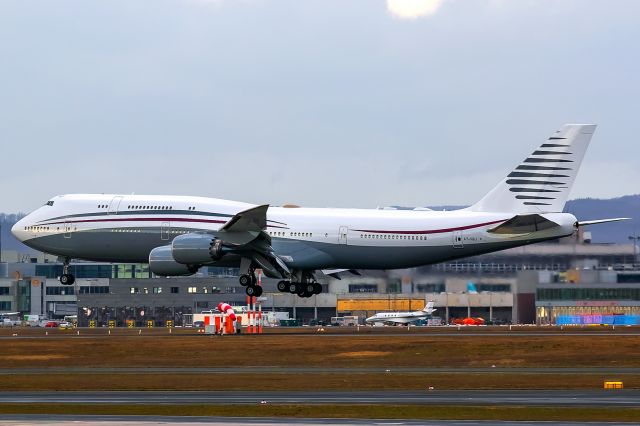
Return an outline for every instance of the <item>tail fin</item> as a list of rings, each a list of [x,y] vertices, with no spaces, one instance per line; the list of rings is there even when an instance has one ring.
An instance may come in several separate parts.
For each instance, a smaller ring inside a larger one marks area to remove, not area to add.
[[[425,306],[423,309],[423,311],[430,314],[431,313],[435,311],[434,307],[433,309],[434,303],[433,301],[429,301]]]
[[[592,124],[566,124],[521,163],[501,182],[483,198],[477,203],[470,207],[470,211],[487,212],[539,213],[552,212],[562,212],[581,163],[596,126]]]

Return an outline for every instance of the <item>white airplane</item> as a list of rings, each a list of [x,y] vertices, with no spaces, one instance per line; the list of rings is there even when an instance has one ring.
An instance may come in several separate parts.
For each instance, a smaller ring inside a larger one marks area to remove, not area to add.
[[[391,312],[386,312],[378,313],[366,319],[366,322],[373,323],[409,324],[428,317],[432,315],[437,310],[433,308],[434,302],[430,300],[422,310],[422,311]]]
[[[256,284],[255,269],[261,268],[266,276],[279,279],[278,290],[308,297],[323,290],[314,277],[317,270],[330,274],[361,269],[386,269],[409,268],[496,251],[572,235],[579,226],[618,220],[623,218],[580,222],[570,213],[561,213],[596,125],[569,124],[562,127],[514,169],[482,199],[470,207],[456,211],[355,209],[274,207],[204,197],[100,194],[76,194],[56,196],[15,224],[11,232],[21,241],[34,249],[60,256],[65,261],[60,283],[72,284],[75,280],[68,270],[70,259],[116,262],[148,262],[152,273],[161,276],[191,275],[204,265],[235,267],[240,269],[240,283],[245,286],[248,295],[259,296],[263,290]]]

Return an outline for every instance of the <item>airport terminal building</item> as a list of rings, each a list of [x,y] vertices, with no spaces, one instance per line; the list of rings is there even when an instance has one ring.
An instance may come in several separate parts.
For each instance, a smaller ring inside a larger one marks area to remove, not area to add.
[[[568,239],[560,243],[531,245],[467,259],[407,270],[385,271],[361,271],[361,275],[342,274],[339,279],[322,276],[323,294],[307,298],[278,292],[275,280],[263,279],[264,295],[258,299],[263,310],[284,311],[306,323],[313,319],[329,321],[331,317],[355,315],[362,319],[383,311],[421,310],[427,301],[435,301],[436,315],[445,324],[457,318],[480,317],[490,323],[554,324],[571,316],[600,315],[640,315],[640,275],[633,245],[585,244]],[[45,257],[22,257],[20,261],[0,264],[0,312],[19,312],[53,319],[77,313],[79,325],[88,325],[92,320],[97,327],[114,320],[121,327],[129,320],[140,326],[152,321],[159,326],[170,320],[176,325],[187,324],[193,314],[214,308],[221,301],[240,307],[248,302],[245,294],[237,279],[237,271],[217,268],[202,268],[194,277],[154,278],[145,264],[120,264],[76,263],[71,266],[77,280],[73,286],[63,286],[57,281],[63,266]],[[468,292],[468,283],[473,283],[478,292]]]

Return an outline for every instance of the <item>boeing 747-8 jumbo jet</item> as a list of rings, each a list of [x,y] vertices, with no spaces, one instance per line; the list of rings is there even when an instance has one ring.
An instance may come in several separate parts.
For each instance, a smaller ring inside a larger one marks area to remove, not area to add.
[[[63,284],[73,284],[74,278],[67,270],[72,258],[111,262],[148,262],[153,273],[162,276],[191,275],[204,265],[240,267],[240,279],[248,295],[260,296],[262,289],[256,285],[255,269],[261,268],[266,276],[281,279],[277,289],[307,297],[320,293],[321,287],[314,278],[317,270],[330,274],[361,269],[385,269],[408,268],[476,255],[571,235],[579,226],[621,219],[580,222],[571,214],[561,213],[596,125],[567,124],[555,133],[512,171],[480,201],[468,208],[453,211],[311,208],[272,207],[210,198],[182,196],[78,194],[56,196],[17,223],[11,230],[18,239],[34,249],[60,256],[64,259],[64,272],[60,279]]]

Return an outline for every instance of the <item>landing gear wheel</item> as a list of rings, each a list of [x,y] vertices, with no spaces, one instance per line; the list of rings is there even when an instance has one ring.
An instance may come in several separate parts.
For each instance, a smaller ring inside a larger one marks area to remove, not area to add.
[[[315,287],[313,283],[306,283],[308,284],[304,284],[303,288],[304,288],[305,293],[310,294],[308,295],[313,295],[315,290]]]
[[[296,294],[298,291],[298,287],[296,283],[289,283],[288,285],[288,289],[289,293],[294,294]]]
[[[285,281],[279,281],[277,285],[277,287],[278,291],[283,292],[287,292],[288,290],[288,283]]]
[[[322,293],[322,285],[316,282],[313,283],[314,291],[313,289],[313,294],[317,295]]]
[[[242,274],[239,278],[239,281],[240,285],[245,286],[243,287],[250,286],[251,283],[252,285],[252,279],[250,275],[246,274]]]
[[[61,275],[59,280],[62,285],[70,285],[74,284],[75,280],[75,278],[73,274],[70,274],[66,273]]]
[[[256,286],[254,287],[255,291],[254,297],[260,297],[262,295],[263,291],[262,287],[260,286]]]
[[[257,291],[258,287],[251,286],[247,286],[245,290],[247,296],[253,297],[256,296]]]

